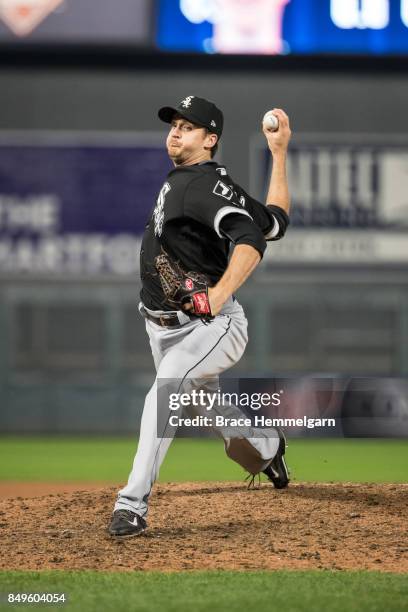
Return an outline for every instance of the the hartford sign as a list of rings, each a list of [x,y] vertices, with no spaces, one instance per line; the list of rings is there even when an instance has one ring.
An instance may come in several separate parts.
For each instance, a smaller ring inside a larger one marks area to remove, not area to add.
[[[359,135],[351,134],[299,134],[291,144],[288,155],[288,176],[292,201],[291,218],[291,227],[285,239],[274,245],[273,256],[274,260],[325,263],[334,262],[389,263],[408,262],[408,137]],[[251,192],[260,199],[264,199],[271,169],[271,158],[264,141],[256,137],[252,143],[251,166]]]
[[[158,138],[151,134],[147,137],[139,135],[68,134],[6,135],[0,133],[0,274],[57,275],[62,278],[74,275],[88,275],[109,274],[124,276],[138,274],[140,239],[147,218],[154,205],[162,180],[170,168],[167,154]]]

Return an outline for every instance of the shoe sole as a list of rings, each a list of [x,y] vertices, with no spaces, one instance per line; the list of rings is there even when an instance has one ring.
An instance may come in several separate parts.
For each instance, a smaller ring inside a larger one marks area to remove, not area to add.
[[[128,539],[142,535],[146,529],[145,529],[140,530],[140,531],[129,534],[122,534],[124,535],[112,533],[108,531],[109,536],[115,539],[120,539],[120,540],[124,539]]]

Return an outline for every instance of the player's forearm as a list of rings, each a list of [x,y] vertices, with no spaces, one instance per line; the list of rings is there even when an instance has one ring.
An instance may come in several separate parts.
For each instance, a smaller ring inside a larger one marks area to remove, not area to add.
[[[267,204],[275,205],[281,207],[288,215],[290,206],[290,201],[288,185],[286,173],[286,154],[291,136],[291,132],[289,124],[289,119],[287,115],[282,109],[274,108],[271,112],[278,120],[278,129],[273,131],[269,130],[266,124],[263,125],[263,131],[273,158],[273,165],[269,189],[267,197]]]
[[[213,314],[217,314],[221,309],[223,305],[231,296],[246,280],[257,266],[261,259],[260,253],[252,246],[245,244],[240,244],[235,246],[227,268],[225,272],[217,284],[209,290],[210,301]]]
[[[289,215],[290,203],[290,198],[287,178],[286,169],[286,151],[283,151],[273,156],[273,164],[271,178],[266,203],[268,204],[280,206]]]

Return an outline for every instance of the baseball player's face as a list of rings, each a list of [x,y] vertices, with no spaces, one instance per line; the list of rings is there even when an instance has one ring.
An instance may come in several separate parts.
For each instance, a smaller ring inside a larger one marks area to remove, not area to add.
[[[176,115],[172,121],[171,126],[166,142],[169,157],[171,158],[175,165],[190,165],[201,161],[210,158],[210,146],[215,143],[216,136],[212,134],[208,134],[206,129],[198,126],[181,117]]]

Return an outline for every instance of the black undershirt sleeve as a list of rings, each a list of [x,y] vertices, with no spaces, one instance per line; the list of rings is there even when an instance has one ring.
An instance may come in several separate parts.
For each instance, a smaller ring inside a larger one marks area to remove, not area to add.
[[[279,228],[277,233],[272,237],[266,239],[268,240],[277,240],[283,237],[290,222],[289,217],[285,210],[279,206],[268,204],[266,208],[276,219],[278,223]]]
[[[248,217],[244,215],[231,213],[227,215],[221,220],[220,227],[220,234],[229,239],[234,245],[241,244],[247,244],[255,248],[260,254],[262,259],[266,246],[266,241],[260,228]]]

